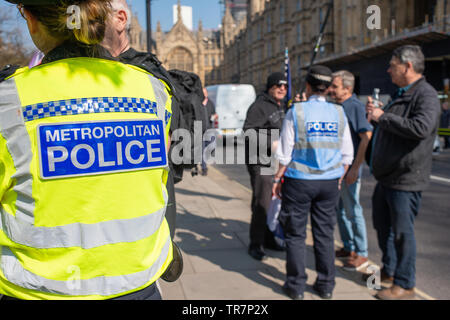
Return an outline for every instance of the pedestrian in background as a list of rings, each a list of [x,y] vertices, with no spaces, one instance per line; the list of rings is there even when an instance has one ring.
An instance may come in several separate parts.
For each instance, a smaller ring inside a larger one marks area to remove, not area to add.
[[[362,166],[365,160],[365,154],[372,135],[373,128],[367,120],[366,115],[365,106],[356,96],[353,92],[355,83],[355,78],[353,74],[346,70],[342,70],[333,74],[333,82],[330,88],[329,93],[334,100],[343,106],[350,128],[354,150],[354,160],[348,171],[342,184],[337,214],[337,220],[340,234],[344,247],[336,252],[336,257],[345,259],[344,268],[351,271],[358,271],[364,268],[368,265],[368,249],[366,225],[362,207],[360,203],[360,197]]]
[[[370,119],[375,127],[371,157],[371,166],[373,174],[378,182],[372,198],[373,224],[378,236],[378,243],[382,253],[383,267],[381,273],[381,280],[393,280],[393,285],[377,294],[378,299],[412,299],[415,295],[415,283],[416,243],[414,231],[414,222],[419,210],[423,191],[428,185],[431,173],[433,145],[439,123],[440,105],[437,92],[426,80],[423,75],[425,68],[425,58],[419,46],[405,45],[394,50],[388,71],[392,81],[399,88],[389,104],[382,108],[376,108],[370,96],[366,108]]]
[[[450,129],[450,114],[449,105],[448,101],[445,101],[442,105],[442,111],[440,123],[440,128],[446,129]],[[445,135],[444,138],[444,149],[446,149],[450,148],[450,137],[449,135]]]
[[[10,77],[0,80],[0,213],[0,292],[9,298],[28,299],[136,299],[140,300],[161,299],[156,281],[165,275],[173,260],[172,247],[168,225],[164,217],[167,203],[167,151],[169,144],[170,117],[165,117],[166,112],[171,113],[171,96],[162,82],[142,70],[114,61],[99,59],[100,49],[97,45],[103,40],[107,20],[112,11],[108,0],[91,0],[77,1],[80,25],[67,28],[67,0],[7,0],[15,4],[26,21],[33,42],[45,55],[41,65],[31,69],[25,68],[19,69]],[[159,128],[159,134],[151,133],[152,143],[146,137],[144,126]],[[142,128],[141,132],[128,139],[123,132],[131,132],[138,126]],[[144,150],[137,155],[132,148]]]
[[[210,100],[208,96],[208,92],[206,88],[203,88],[203,91],[205,99],[203,100],[202,104],[204,108],[205,116],[207,120],[206,122],[208,126],[207,129],[214,128],[214,122],[217,118],[214,102]],[[215,136],[211,137],[207,136],[203,138],[209,139],[206,141],[203,140],[202,165],[201,163],[202,170],[201,175],[206,176],[208,172],[206,154],[206,149],[211,143],[215,143]]]
[[[254,142],[259,146],[263,145],[267,146],[267,150],[257,150],[257,154],[249,154],[251,149],[249,145],[250,141],[246,138],[246,153],[250,159],[247,163],[247,168],[250,175],[252,190],[252,196],[251,207],[252,213],[250,227],[250,243],[248,252],[255,260],[263,260],[266,256],[264,247],[277,250],[282,250],[276,243],[272,233],[267,226],[267,211],[270,205],[272,197],[272,181],[273,175],[262,175],[260,170],[271,165],[265,161],[268,161],[272,153],[271,139],[271,129],[281,130],[284,117],[283,101],[287,93],[287,80],[283,73],[272,73],[267,80],[266,91],[257,96],[256,100],[249,108],[243,128],[244,132],[253,128],[256,132],[258,141]]]
[[[276,156],[280,163],[279,169],[275,176],[272,193],[282,199],[282,204],[279,219],[285,234],[286,252],[286,281],[282,289],[291,299],[303,299],[304,291],[306,287],[307,275],[305,271],[306,240],[306,229],[309,213],[311,213],[311,220],[317,276],[313,289],[324,299],[331,299],[335,284],[334,227],[336,223],[336,207],[338,203],[340,185],[349,166],[353,160],[353,146],[349,127],[343,107],[326,101],[327,90],[332,82],[332,72],[328,67],[316,65],[311,68],[306,79],[306,95],[309,101],[294,104],[286,115]]]

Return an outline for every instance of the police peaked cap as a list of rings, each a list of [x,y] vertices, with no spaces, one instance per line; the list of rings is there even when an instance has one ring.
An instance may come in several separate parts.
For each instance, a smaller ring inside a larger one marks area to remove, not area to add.
[[[53,5],[57,4],[61,2],[61,0],[6,0],[6,1],[14,4],[33,5],[38,6],[43,5],[41,6],[49,5]],[[75,0],[72,2],[81,2],[86,0]]]
[[[333,79],[332,74],[332,72],[328,67],[320,65],[315,65],[310,68],[310,69],[307,76],[306,81],[310,84],[320,89],[324,90],[328,88],[331,84]]]

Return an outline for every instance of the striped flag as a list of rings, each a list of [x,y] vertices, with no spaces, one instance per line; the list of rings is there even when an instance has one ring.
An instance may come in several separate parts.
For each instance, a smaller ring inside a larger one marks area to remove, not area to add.
[[[288,84],[288,91],[287,93],[286,100],[288,103],[288,108],[291,104],[292,96],[292,85],[291,80],[290,63],[288,49],[286,46],[285,53],[285,76],[287,80]]]

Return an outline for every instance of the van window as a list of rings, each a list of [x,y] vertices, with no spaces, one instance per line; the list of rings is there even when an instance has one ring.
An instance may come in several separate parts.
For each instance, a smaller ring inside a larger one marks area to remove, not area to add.
[[[216,85],[207,87],[208,95],[209,99],[214,102],[216,112],[218,116],[217,123],[217,127],[219,135],[236,136],[242,134],[242,128],[245,121],[247,111],[251,104],[255,101],[256,97],[255,91],[253,85],[243,84],[224,84],[220,85]]]
[[[243,85],[237,86],[230,85],[226,86],[220,86],[217,91],[216,102],[216,110],[221,109],[233,109],[237,108],[242,109],[247,109],[254,102],[255,98],[255,92],[252,86]]]

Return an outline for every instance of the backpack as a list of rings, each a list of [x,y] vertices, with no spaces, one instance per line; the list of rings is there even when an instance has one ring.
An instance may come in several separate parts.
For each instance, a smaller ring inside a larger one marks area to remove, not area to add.
[[[207,114],[207,110],[202,104],[205,97],[203,93],[203,87],[199,76],[193,73],[175,69],[169,70],[169,72],[173,85],[176,89],[178,106],[183,117],[183,121],[186,129],[190,132],[191,137],[190,154],[190,162],[174,168],[178,175],[182,175],[184,169],[196,169],[198,160],[195,159],[195,155],[202,155],[202,142],[198,143],[194,143],[194,140],[202,139],[203,135],[209,126],[209,120]],[[195,122],[201,122],[201,132],[197,130],[198,132],[195,131]]]
[[[208,121],[206,109],[203,105],[204,96],[202,83],[198,75],[180,70],[174,69],[168,71],[172,80],[172,83],[176,89],[178,96],[180,105],[179,106],[184,116],[184,119],[189,130],[193,132],[194,128],[194,121],[202,121],[202,133],[204,133],[208,127]]]

